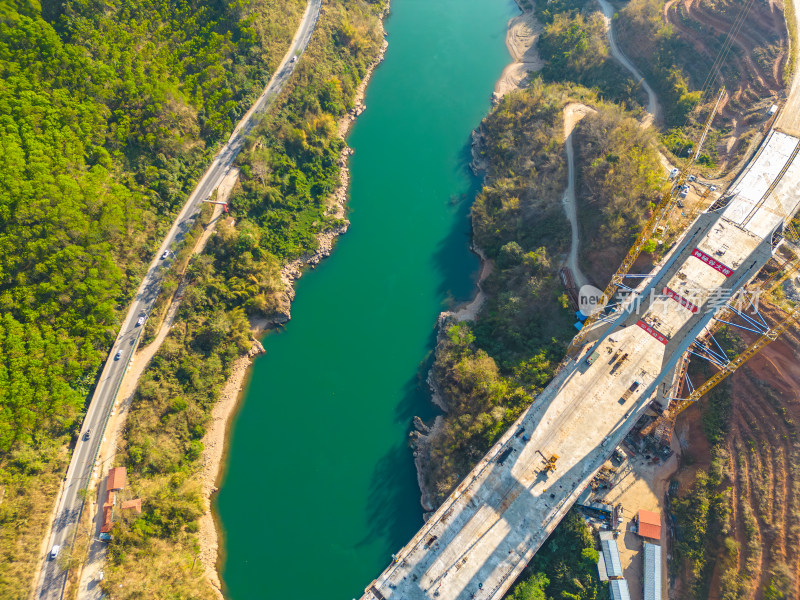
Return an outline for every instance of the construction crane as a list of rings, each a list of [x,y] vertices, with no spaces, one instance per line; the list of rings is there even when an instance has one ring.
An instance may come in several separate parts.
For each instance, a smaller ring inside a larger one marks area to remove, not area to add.
[[[669,182],[670,188],[662,193],[658,204],[639,234],[624,260],[604,291],[602,297],[604,306],[609,302],[643,249],[646,243],[650,239],[666,216],[671,212],[681,187],[687,180],[689,171],[699,157],[703,145],[706,139],[712,123],[725,92],[721,88],[716,102],[705,123],[703,133],[700,139],[696,150],[685,164],[675,180]],[[588,315],[581,329],[573,339],[567,351],[567,357],[573,357],[581,346],[582,342],[591,326],[603,313],[602,307],[598,307],[592,314]]]
[[[641,430],[641,435],[645,436],[655,431],[657,436],[667,440],[671,433],[676,417],[693,403],[710,391],[726,378],[733,373],[770,343],[774,341],[800,320],[800,307],[797,307],[781,321],[761,335],[756,341],[734,359],[730,361],[701,385],[693,390],[686,398],[674,400],[672,405],[657,419]]]
[[[800,271],[800,259],[796,257],[787,261],[758,286],[759,289],[768,293],[771,293],[785,281],[799,271]]]
[[[800,306],[784,319],[761,335],[751,346],[725,365],[702,385],[691,392],[687,398],[678,400],[659,418],[649,424],[640,431],[641,435],[645,436],[655,432],[656,437],[666,440],[671,434],[675,419],[681,412],[712,389],[772,341],[776,339],[790,327],[800,320]],[[763,292],[771,293],[787,279],[800,270],[800,258],[796,257],[787,261],[766,280],[759,285],[757,289]],[[730,317],[731,311],[726,306],[715,317],[716,322],[725,321]]]

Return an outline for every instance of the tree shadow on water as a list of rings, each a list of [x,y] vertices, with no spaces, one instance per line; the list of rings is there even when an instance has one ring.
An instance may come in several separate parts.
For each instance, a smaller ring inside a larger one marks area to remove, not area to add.
[[[386,559],[390,561],[390,554],[400,549],[423,524],[417,475],[412,452],[407,442],[393,446],[378,462],[371,478],[367,513],[368,521],[367,535],[356,545],[362,546],[379,542],[385,545]],[[450,200],[456,207],[451,229],[439,243],[433,257],[433,266],[439,278],[438,297],[458,304],[473,298],[480,262],[470,250],[471,235],[470,210],[475,197],[482,187],[483,178],[474,176],[467,170],[472,158],[469,138],[459,153],[458,171],[469,173],[470,181],[466,191]],[[395,410],[395,422],[408,422],[408,432],[412,429],[412,420],[415,415],[427,422],[442,412],[431,402],[431,393],[426,381],[428,373],[433,363],[437,332],[432,322],[428,346],[431,351],[420,363],[416,372],[404,385],[402,398]]]
[[[468,168],[472,160],[471,142],[469,138],[459,153],[459,158],[456,170],[460,173],[468,173],[469,183],[467,190],[449,200],[455,205],[455,212],[451,229],[439,243],[433,258],[433,266],[439,278],[438,294],[441,298],[448,299],[456,305],[472,299],[475,293],[475,286],[480,268],[479,259],[471,250],[472,232],[470,212],[474,199],[483,186],[483,176],[474,176]]]
[[[390,554],[400,549],[423,524],[420,496],[412,454],[407,444],[403,443],[394,446],[379,460],[374,470],[370,485],[367,513],[368,523],[366,536],[358,543],[357,548],[380,541],[385,547],[387,563],[390,558]]]
[[[403,386],[402,398],[395,408],[395,422],[408,423],[410,428],[413,417],[418,416],[426,423],[442,412],[431,402],[431,392],[427,382],[427,377],[435,359],[434,350],[436,343],[436,330],[432,327],[426,346],[430,350],[423,360],[419,364],[415,373]]]

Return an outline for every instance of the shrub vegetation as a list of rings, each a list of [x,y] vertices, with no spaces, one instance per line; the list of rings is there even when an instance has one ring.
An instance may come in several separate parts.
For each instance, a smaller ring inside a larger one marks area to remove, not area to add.
[[[211,590],[200,569],[192,570],[198,548],[198,520],[204,509],[199,477],[202,443],[212,408],[236,358],[251,347],[249,316],[270,316],[279,308],[284,290],[279,271],[286,262],[316,249],[316,234],[338,223],[328,213],[328,198],[339,181],[339,156],[344,145],[337,133],[339,119],[352,105],[355,91],[383,42],[378,18],[382,5],[347,0],[325,4],[312,41],[294,76],[271,113],[263,119],[238,160],[242,176],[230,199],[235,226],[221,222],[202,255],[196,256],[186,269],[189,281],[175,325],[140,382],[126,425],[120,459],[126,464],[138,495],[146,498],[141,515],[129,515],[118,521],[104,588],[116,592],[123,583],[127,598],[180,592],[181,597],[211,597]]]
[[[632,241],[647,214],[657,161],[653,138],[617,106],[600,101],[591,91],[575,86],[548,85],[538,81],[528,89],[508,95],[483,122],[483,158],[489,166],[483,189],[476,199],[472,211],[474,240],[494,266],[483,287],[488,296],[476,322],[450,323],[440,337],[433,372],[449,408],[440,431],[429,440],[430,466],[423,475],[436,501],[441,501],[549,382],[573,333],[574,314],[557,272],[569,245],[569,227],[560,201],[567,183],[564,144],[564,107],[575,100],[591,103],[598,112],[586,116],[576,129],[582,149],[575,163],[581,177],[579,204],[585,245],[604,248],[607,260],[619,260]],[[593,265],[591,273],[609,278],[608,266]],[[620,180],[635,193],[625,195],[619,191]]]
[[[25,596],[38,560],[38,544],[88,399],[131,297],[162,235],[221,142],[260,93],[289,44],[306,3],[301,1],[240,0],[218,3],[152,0],[100,6],[92,1],[5,4],[0,12],[0,382],[0,597]],[[113,550],[114,565],[130,564],[133,555],[167,545],[179,550],[164,557],[165,569],[140,573],[152,577],[145,596],[208,595],[209,591],[186,571],[183,552],[191,554],[198,510],[196,472],[207,413],[235,357],[250,346],[246,312],[269,311],[278,287],[278,268],[286,259],[314,249],[314,234],[332,224],[324,212],[324,200],[338,180],[336,119],[351,106],[354,89],[380,46],[376,2],[326,1],[318,33],[298,72],[241,157],[242,185],[233,203],[238,227],[221,231],[207,256],[200,257],[188,268],[192,282],[181,310],[181,322],[148,372],[133,406],[122,458],[145,499],[143,516],[117,532],[120,542]],[[120,582],[122,571],[111,567],[107,585]]]
[[[511,592],[506,596],[506,600],[599,600],[607,597],[607,585],[599,581],[597,566],[599,555],[594,535],[579,513],[573,509],[563,520],[547,540],[520,577]]]

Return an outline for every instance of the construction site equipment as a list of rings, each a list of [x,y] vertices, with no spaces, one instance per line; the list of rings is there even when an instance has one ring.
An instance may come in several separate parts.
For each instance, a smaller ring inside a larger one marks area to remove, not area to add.
[[[787,261],[762,283],[760,284],[759,289],[771,293],[785,281],[799,271],[800,271],[800,260],[796,256],[792,259]]]
[[[631,396],[634,391],[639,387],[640,383],[639,381],[634,381],[630,387],[625,391],[619,401],[620,404],[624,404]]]
[[[706,186],[706,187],[701,196],[697,204],[698,210],[703,210],[707,200],[712,191],[712,186]],[[694,214],[699,211],[696,210],[692,213]]]
[[[574,310],[579,310],[578,291],[571,269],[568,267],[562,267],[559,274],[563,285],[567,293],[568,298]]]
[[[612,277],[602,296],[603,305],[608,304],[611,299],[638,257],[647,242],[653,235],[662,222],[671,212],[678,195],[689,175],[689,171],[699,157],[714,118],[725,93],[724,87],[719,93],[717,100],[704,125],[704,129],[695,151],[675,179],[667,182],[669,188],[662,193],[657,205],[617,271]],[[567,351],[567,357],[573,358],[579,349],[592,324],[603,314],[603,310],[599,308],[593,314],[589,315],[582,328],[573,339]]]
[[[626,353],[622,355],[622,357],[615,363],[610,372],[613,375],[627,360],[630,354]]]
[[[548,459],[547,459],[543,470],[546,474],[551,471],[555,471],[557,461],[559,457],[558,455],[553,455]]]
[[[692,391],[686,398],[673,400],[669,408],[661,416],[641,430],[641,435],[646,436],[652,434],[657,438],[663,441],[668,441],[671,437],[676,417],[691,404],[706,394],[764,348],[768,344],[774,341],[800,320],[800,306],[764,333],[751,345],[734,359],[730,361],[701,385]]]
[[[539,450],[535,451],[541,456],[545,463],[543,468],[542,473],[546,474],[556,469],[556,464],[559,456],[554,454],[548,458]]]

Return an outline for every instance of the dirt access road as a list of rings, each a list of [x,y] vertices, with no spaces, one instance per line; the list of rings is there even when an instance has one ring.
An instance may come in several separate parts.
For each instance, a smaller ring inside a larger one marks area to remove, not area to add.
[[[571,103],[564,108],[564,132],[568,166],[568,183],[562,198],[562,204],[571,227],[571,245],[567,263],[578,288],[588,284],[588,280],[579,268],[578,253],[580,241],[579,233],[575,191],[575,172],[573,140],[572,136],[575,125],[584,117],[595,110],[585,105],[577,103]],[[611,53],[623,66],[631,72],[637,82],[642,84],[648,96],[647,114],[640,124],[644,128],[650,127],[658,117],[659,111],[659,105],[655,92],[634,66],[620,50],[614,36],[612,24],[614,9],[606,0],[598,0],[607,25],[607,34]]]
[[[605,0],[598,0],[598,4],[600,5],[606,24],[607,35],[611,52],[615,59],[632,74],[636,82],[641,84],[644,88],[648,97],[647,115],[642,122],[642,127],[645,128],[652,125],[659,115],[659,106],[656,94],[652,88],[635,67],[620,49],[616,41],[612,25],[615,9]]]
[[[571,244],[568,259],[568,267],[572,272],[575,283],[579,289],[588,284],[588,280],[579,268],[578,253],[580,241],[578,223],[575,189],[575,167],[573,141],[573,133],[575,125],[588,114],[597,112],[593,108],[579,103],[570,103],[564,109],[564,131],[568,168],[568,182],[562,200],[562,205],[571,226]]]

